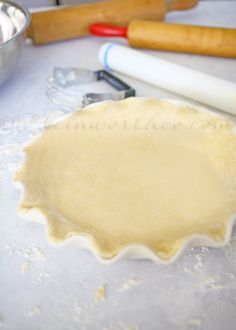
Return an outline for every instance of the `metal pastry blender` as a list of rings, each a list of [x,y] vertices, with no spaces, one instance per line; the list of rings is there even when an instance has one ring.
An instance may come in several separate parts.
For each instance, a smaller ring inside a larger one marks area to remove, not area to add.
[[[92,71],[87,69],[62,67],[55,67],[52,71],[47,81],[47,89],[46,93],[53,103],[57,105],[62,109],[69,111],[75,110],[96,102],[107,100],[121,100],[128,97],[135,96],[135,90],[127,84],[121,80],[105,70]],[[115,92],[89,92],[83,91],[83,86],[98,81],[104,81],[114,88]]]

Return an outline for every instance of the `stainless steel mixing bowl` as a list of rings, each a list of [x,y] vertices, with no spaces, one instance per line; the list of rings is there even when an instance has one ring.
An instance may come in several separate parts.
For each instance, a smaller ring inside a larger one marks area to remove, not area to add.
[[[30,22],[30,15],[28,11],[19,5],[14,3],[10,1],[0,1],[0,86],[2,85],[13,71],[22,51],[24,46],[26,30]]]

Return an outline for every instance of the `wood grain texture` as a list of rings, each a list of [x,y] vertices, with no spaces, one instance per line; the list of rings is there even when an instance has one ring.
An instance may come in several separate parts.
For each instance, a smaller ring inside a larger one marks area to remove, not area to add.
[[[99,22],[113,23],[120,25],[126,25],[133,19],[147,19],[160,20],[164,18],[165,12],[165,5],[164,0],[127,0],[125,1],[105,1],[97,3],[83,4],[76,6],[58,9],[51,11],[37,12],[32,15],[31,35],[35,44],[40,44],[83,36],[88,34],[88,28],[92,23]]]
[[[236,29],[218,28],[188,25],[172,24],[158,22],[138,21],[134,21],[130,23],[128,31],[128,38],[131,46],[141,48],[165,50],[198,54],[210,55],[228,57],[236,57]]]
[[[113,0],[107,1],[105,1],[78,5],[49,11],[37,12],[32,14],[32,20],[30,29],[28,31],[28,37],[32,38],[35,44],[41,44],[56,41],[74,38],[87,35],[89,32],[88,28],[92,23],[99,22],[121,25],[126,25],[132,20],[142,19],[147,20],[163,20],[165,16],[166,11],[174,9],[187,9],[193,6],[197,3],[197,0],[173,0],[171,5],[167,6],[165,0]]]

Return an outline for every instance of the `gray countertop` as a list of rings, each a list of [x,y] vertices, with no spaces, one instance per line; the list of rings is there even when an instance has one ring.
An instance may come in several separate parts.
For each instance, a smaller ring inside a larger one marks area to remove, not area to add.
[[[101,39],[89,38],[82,39],[35,48],[28,42],[14,76],[0,89],[0,328],[8,330],[13,329],[21,330],[104,329],[115,330],[154,329],[223,330],[236,330],[236,232],[234,232],[231,242],[227,247],[220,249],[197,248],[186,252],[178,262],[169,266],[161,266],[149,261],[135,261],[123,260],[111,265],[100,264],[88,251],[66,247],[55,248],[49,245],[45,236],[45,230],[42,225],[22,219],[17,216],[16,209],[20,194],[12,184],[12,175],[21,158],[20,150],[22,145],[48,122],[63,113],[50,103],[45,95],[45,83],[47,75],[53,66],[75,66],[98,70],[97,51],[104,41]],[[236,2],[224,1],[210,2],[204,1],[196,8],[189,11],[168,14],[168,21],[236,27]],[[154,55],[231,81],[236,82],[236,60],[159,52],[149,52]],[[181,98],[174,95],[129,78],[122,78],[136,88],[138,96],[147,96]],[[105,299],[96,301],[96,292],[101,287],[105,289]]]

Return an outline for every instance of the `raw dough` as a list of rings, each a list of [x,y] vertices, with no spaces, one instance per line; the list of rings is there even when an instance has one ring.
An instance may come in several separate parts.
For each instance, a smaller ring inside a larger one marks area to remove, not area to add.
[[[26,149],[26,158],[23,166],[16,175],[16,180],[24,184],[25,192],[19,210],[26,212],[31,209],[38,209],[46,216],[48,224],[48,239],[53,242],[61,242],[72,236],[81,235],[90,238],[94,248],[101,257],[110,258],[118,254],[122,249],[130,244],[143,244],[150,248],[163,260],[167,260],[177,253],[183,244],[191,235],[198,234],[207,235],[219,242],[224,239],[229,218],[236,210],[236,138],[233,125],[230,121],[208,111],[200,111],[188,106],[179,106],[171,102],[148,99],[131,98],[120,102],[101,103],[72,114],[63,121],[47,128],[42,135],[30,144]]]

